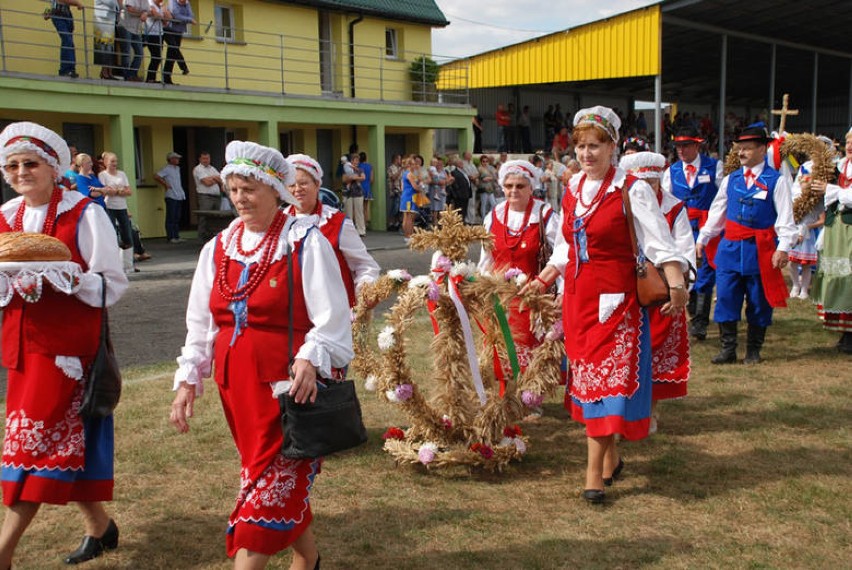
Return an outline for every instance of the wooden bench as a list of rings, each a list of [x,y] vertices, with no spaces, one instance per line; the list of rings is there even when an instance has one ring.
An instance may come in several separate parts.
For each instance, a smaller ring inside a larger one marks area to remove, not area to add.
[[[231,210],[192,210],[197,218],[199,228],[206,227],[205,235],[203,235],[199,229],[199,238],[205,242],[227,227],[236,216],[235,212]]]

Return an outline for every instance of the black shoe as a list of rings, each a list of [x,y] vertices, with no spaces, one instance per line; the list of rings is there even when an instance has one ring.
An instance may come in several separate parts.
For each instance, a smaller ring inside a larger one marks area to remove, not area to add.
[[[188,75],[190,72],[188,67],[187,67],[181,70],[183,75]]]
[[[314,567],[314,570],[320,570],[320,558],[321,558],[318,553],[318,555],[317,560]]]
[[[78,78],[79,76],[74,70],[70,72],[65,73],[61,73],[58,75],[71,78]]]
[[[111,518],[109,524],[103,535],[99,538],[86,535],[77,549],[65,558],[65,564],[73,565],[88,561],[98,557],[108,550],[112,550],[118,547],[119,532],[118,527]]]
[[[721,351],[710,360],[714,364],[731,364],[737,362],[736,352],[737,344],[737,331],[738,323],[734,321],[719,323]]]
[[[583,491],[583,497],[588,503],[593,504],[600,504],[604,503],[605,499],[605,493],[603,490],[593,489],[587,489]]]
[[[615,480],[619,479],[619,477],[624,467],[624,463],[621,457],[617,466],[613,471],[611,476],[603,479],[604,485],[607,486],[612,486]]]

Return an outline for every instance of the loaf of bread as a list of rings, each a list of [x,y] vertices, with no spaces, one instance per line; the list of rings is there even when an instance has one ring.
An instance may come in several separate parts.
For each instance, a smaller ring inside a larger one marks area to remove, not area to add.
[[[0,262],[19,261],[69,261],[71,257],[71,252],[63,242],[51,236],[39,233],[13,232],[0,233]]]

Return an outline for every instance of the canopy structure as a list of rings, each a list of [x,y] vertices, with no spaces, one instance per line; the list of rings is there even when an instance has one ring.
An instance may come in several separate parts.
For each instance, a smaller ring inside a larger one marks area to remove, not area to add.
[[[661,101],[712,104],[720,119],[724,117],[726,104],[768,109],[780,108],[782,95],[787,92],[800,114],[788,120],[788,129],[816,131],[845,131],[852,122],[852,13],[831,0],[811,0],[807,2],[778,2],[774,0],[664,0],[647,7],[452,62],[442,68],[442,78],[467,76],[468,88],[561,85],[567,88],[619,94],[635,99],[656,101],[658,114]],[[439,81],[439,89],[460,89],[449,81]],[[454,66],[467,68],[467,74],[449,73]]]

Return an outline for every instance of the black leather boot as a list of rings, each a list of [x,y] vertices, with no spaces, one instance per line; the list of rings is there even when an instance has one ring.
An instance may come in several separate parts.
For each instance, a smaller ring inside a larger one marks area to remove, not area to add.
[[[690,292],[689,300],[686,306],[687,312],[690,318],[694,317],[696,312],[697,300],[698,293],[694,290]]]
[[[700,341],[706,340],[707,329],[710,319],[710,311],[712,300],[712,294],[708,293],[699,293],[696,297],[696,306],[695,311],[691,319],[689,327],[689,332],[690,336]]]
[[[766,331],[766,327],[748,324],[747,335],[746,354],[744,360],[744,364],[756,364],[761,362],[760,351],[763,345]]]
[[[79,547],[65,558],[64,562],[70,565],[74,565],[91,560],[100,556],[106,551],[115,549],[118,545],[119,531],[115,522],[111,519],[107,528],[103,535],[99,538],[88,535],[84,536]]]
[[[719,353],[710,360],[714,364],[728,364],[737,362],[736,352],[737,344],[737,321],[719,323],[720,339],[721,349]]]
[[[852,333],[848,332],[844,332],[841,336],[839,341],[836,346],[838,351],[847,354],[852,354]]]

